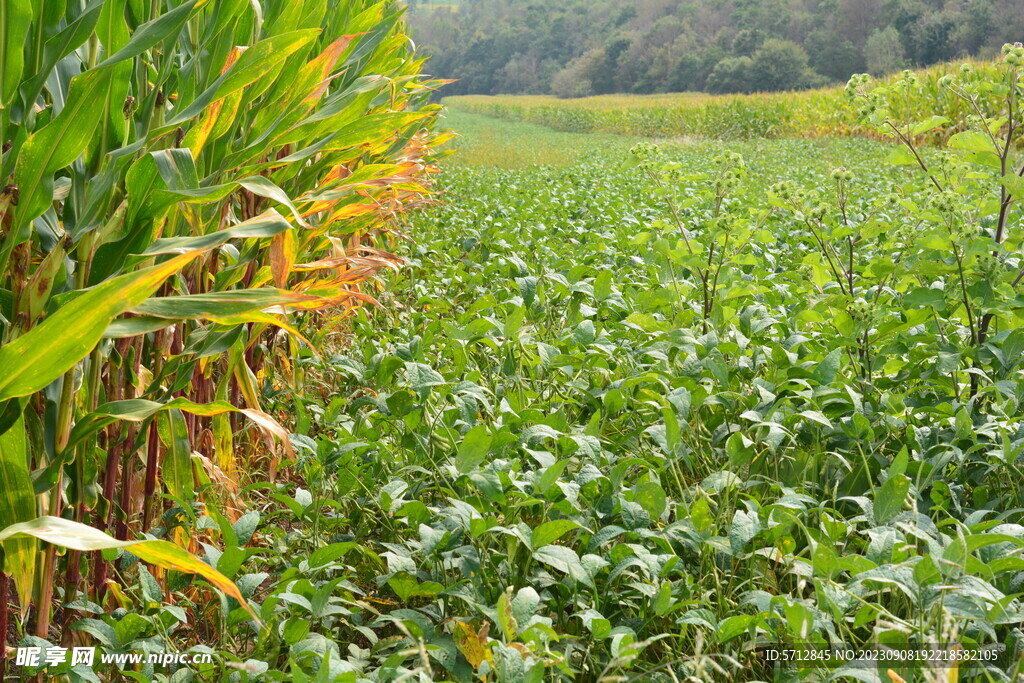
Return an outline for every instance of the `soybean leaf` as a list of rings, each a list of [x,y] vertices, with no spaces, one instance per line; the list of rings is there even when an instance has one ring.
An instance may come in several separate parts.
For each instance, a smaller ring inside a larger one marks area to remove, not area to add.
[[[886,524],[894,518],[903,510],[910,485],[910,480],[905,474],[897,474],[892,476],[877,490],[873,507],[876,524]]]
[[[531,545],[534,550],[541,548],[550,544],[557,540],[570,531],[580,528],[579,524],[573,521],[565,519],[553,520],[542,523],[531,532]]]
[[[486,457],[491,444],[492,438],[487,428],[481,424],[468,431],[459,445],[456,458],[456,468],[461,473],[467,473],[475,469]]]

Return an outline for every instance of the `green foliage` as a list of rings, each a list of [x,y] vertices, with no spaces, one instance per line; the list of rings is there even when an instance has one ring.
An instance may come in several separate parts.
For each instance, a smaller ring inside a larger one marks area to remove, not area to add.
[[[559,133],[517,122],[506,129],[540,147],[576,144],[575,156],[542,167],[500,154],[445,166],[440,181],[446,203],[411,221],[418,239],[375,310],[357,309],[347,318],[348,343],[322,356],[296,349],[293,370],[310,378],[303,391],[267,382],[258,389],[266,409],[295,411],[294,464],[287,479],[257,482],[248,492],[253,509],[233,522],[211,505],[178,496],[161,520],[163,534],[201,537],[206,562],[234,583],[267,628],[262,630],[226,595],[212,663],[174,670],[124,672],[141,680],[322,681],[771,680],[1016,681],[1024,672],[1024,605],[1019,588],[1023,570],[1024,354],[1021,231],[1024,162],[1019,151],[1022,47],[1007,46],[1002,62],[942,79],[941,100],[911,72],[877,85],[857,76],[847,89],[862,122],[900,144],[861,139],[695,141],[682,145]],[[188,648],[201,601],[186,591],[160,607],[159,586],[147,571],[137,571],[124,588],[140,607],[108,614],[85,596],[68,607],[81,630],[113,650],[143,651],[167,640]],[[937,673],[927,665],[770,663],[756,653],[766,643],[992,652]],[[76,437],[109,419],[167,418],[156,427],[174,442],[173,411],[200,410],[193,404],[123,401],[79,428]],[[470,136],[507,126],[454,111],[449,120]],[[218,483],[198,480],[199,496]]]
[[[907,66],[905,52],[900,40],[900,34],[894,27],[890,26],[883,29],[875,29],[868,38],[865,47],[866,65],[867,71],[876,76],[892,73]]]
[[[753,55],[751,69],[751,90],[768,91],[797,90],[822,83],[815,83],[815,76],[809,69],[807,52],[799,45],[787,40],[769,39]]]
[[[735,139],[795,136],[809,137],[847,135],[889,138],[889,134],[857,114],[864,106],[843,95],[843,90],[837,87],[788,93],[764,93],[749,95],[721,95],[681,94],[639,96],[633,95],[612,95],[566,100],[543,96],[462,96],[445,98],[444,103],[449,107],[493,117],[540,124],[562,131],[580,133],[593,132],[656,137],[698,137],[720,139]],[[950,97],[943,81],[968,69],[981,81],[1000,78],[998,62],[967,61],[940,65],[923,71],[895,74],[879,81],[881,86],[900,89],[904,97],[894,103],[902,120],[922,111],[935,112],[926,129],[918,134],[925,143],[942,142],[971,128],[978,114],[969,101],[959,97]],[[731,76],[745,80],[754,61],[743,58],[740,72]],[[991,89],[981,97],[987,107],[998,106],[999,98]],[[914,81],[908,89],[900,85],[909,77]]]
[[[0,537],[0,634],[57,639],[50,619],[55,607],[89,597],[98,607],[120,598],[119,582],[135,579],[134,557],[160,567],[203,576],[226,596],[243,597],[225,575],[194,558],[199,543],[158,523],[170,497],[179,508],[223,507],[228,493],[211,490],[211,478],[235,492],[242,483],[235,455],[264,455],[271,479],[278,460],[292,453],[286,429],[264,409],[258,381],[304,387],[287,358],[301,344],[323,336],[300,332],[313,311],[322,327],[370,297],[358,287],[399,260],[387,252],[390,221],[429,194],[421,183],[433,160],[431,125],[438,108],[424,101],[437,82],[423,81],[402,25],[403,7],[389,1],[266,0],[247,2],[105,0],[93,2],[4,2],[0,10],[0,335]],[[12,578],[22,618],[15,620],[7,598]],[[131,541],[140,532],[163,538]],[[127,551],[103,557],[97,549]],[[180,576],[173,591],[188,587]]]
[[[707,78],[706,87],[707,91],[714,94],[727,93],[750,93],[755,89],[753,75],[753,60],[747,56],[728,57],[718,62]]]
[[[778,0],[568,0],[540,3],[529,0],[475,0],[454,5],[426,0],[412,4],[411,23],[415,40],[431,57],[432,72],[460,80],[445,91],[449,95],[550,94],[568,98],[616,93],[710,92],[727,93],[788,90],[847,80],[853,73],[867,69],[877,76],[910,66],[920,67],[963,56],[991,57],[1002,43],[1024,37],[1024,19],[1017,0],[887,0],[814,0],[802,3]],[[756,59],[760,50],[762,59],[749,70],[746,58]]]
[[[263,485],[258,549],[243,550],[244,526],[199,513],[177,524],[212,534],[207,559],[246,590],[259,584],[258,612],[270,629],[256,640],[237,614],[230,619],[236,643],[220,645],[205,677],[239,674],[239,680],[397,680],[598,680],[621,676],[643,679],[821,680],[826,674],[808,663],[776,672],[750,649],[759,642],[861,645],[1001,647],[997,660],[962,664],[951,681],[1010,681],[1020,673],[1022,605],[1016,590],[1024,549],[1020,476],[1024,374],[1017,304],[1000,309],[984,350],[971,344],[953,256],[931,236],[944,234],[930,179],[883,162],[893,147],[865,140],[778,141],[655,147],[622,139],[575,137],[583,155],[575,166],[513,168],[456,163],[443,172],[446,204],[414,221],[420,240],[375,313],[362,309],[351,318],[353,343],[333,357],[298,361],[331,392],[296,400],[309,426],[294,436],[297,481]],[[887,668],[835,670],[835,680],[885,680]],[[983,208],[982,187],[999,192],[994,173],[963,191]],[[481,131],[479,121],[456,112],[449,119],[460,130]],[[533,140],[557,145],[565,136],[534,127]],[[1021,267],[1018,255],[1005,254],[1006,271]],[[913,667],[900,667],[900,677],[919,681]]]

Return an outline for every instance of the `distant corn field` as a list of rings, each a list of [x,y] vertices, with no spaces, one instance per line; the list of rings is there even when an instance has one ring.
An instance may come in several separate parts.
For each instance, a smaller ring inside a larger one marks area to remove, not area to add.
[[[742,139],[758,137],[813,137],[829,135],[877,135],[873,129],[856,125],[857,113],[849,100],[843,96],[843,89],[839,86],[817,90],[746,95],[711,95],[700,93],[640,95],[606,95],[574,99],[561,99],[551,96],[491,96],[471,95],[444,98],[445,105],[468,112],[543,125],[562,131],[584,133],[594,132],[657,137],[693,136],[726,139]],[[943,93],[939,83],[940,78],[959,69],[962,61],[937,66],[918,72],[919,88],[907,107],[911,110],[938,102],[950,124],[934,133],[933,138],[939,139],[963,130],[970,112],[963,101]],[[989,63],[968,60],[972,67],[985,73],[994,69]],[[899,77],[895,75],[880,81],[884,83]]]

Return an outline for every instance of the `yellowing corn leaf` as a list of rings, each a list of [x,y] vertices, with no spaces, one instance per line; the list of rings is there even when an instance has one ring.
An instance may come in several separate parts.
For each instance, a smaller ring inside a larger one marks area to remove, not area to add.
[[[83,524],[62,518],[43,516],[30,521],[11,525],[0,531],[0,542],[23,536],[29,536],[59,546],[80,551],[91,551],[115,548],[124,548],[144,561],[163,568],[202,576],[217,588],[234,598],[248,611],[257,622],[262,624],[232,581],[210,566],[181,548],[167,541],[157,540],[133,541],[119,541],[98,530]]]
[[[232,96],[230,95],[226,98],[222,98],[213,103],[209,108],[204,111],[197,124],[190,129],[183,142],[184,146],[190,149],[194,158],[198,158],[200,153],[208,140],[220,136],[213,135],[220,117],[225,108],[225,104]],[[235,64],[242,51],[237,45],[229,53],[221,72],[222,75]],[[236,108],[241,96],[240,93],[234,93]],[[233,117],[234,113],[233,109],[229,108],[228,115],[229,120]]]
[[[298,81],[303,82],[310,76],[314,77],[317,87],[302,100],[310,105],[319,100],[326,90],[329,83],[328,76],[340,57],[347,49],[354,38],[365,35],[365,32],[357,34],[343,35],[333,42],[317,57],[306,65],[300,72]]]
[[[278,234],[272,238],[269,257],[271,269],[276,287],[285,288],[295,260],[296,252],[295,238],[292,230]]]
[[[294,450],[288,437],[289,433],[281,424],[268,414],[259,410],[247,408],[239,411],[259,426],[263,431],[277,439],[288,454],[294,457]]]
[[[72,431],[66,450],[72,449],[83,440],[100,429],[116,421],[141,422],[163,411],[178,410],[195,415],[210,417],[222,416],[232,412],[239,412],[248,416],[263,430],[275,438],[286,440],[287,430],[270,416],[257,410],[241,409],[225,401],[221,400],[206,404],[198,404],[184,398],[178,398],[162,403],[141,399],[132,399],[107,403],[99,406],[95,412],[90,413],[82,418]],[[286,449],[291,447],[289,442]]]

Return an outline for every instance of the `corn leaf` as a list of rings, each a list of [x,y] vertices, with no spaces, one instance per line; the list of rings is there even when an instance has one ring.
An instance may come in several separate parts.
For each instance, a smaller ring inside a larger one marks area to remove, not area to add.
[[[158,419],[158,430],[161,438],[167,447],[162,469],[164,482],[170,494],[184,500],[193,500],[195,496],[191,457],[192,451],[184,419],[180,411],[175,408],[161,413]]]
[[[70,451],[80,442],[100,429],[116,421],[141,422],[163,411],[172,410],[187,412],[194,415],[209,417],[235,412],[245,415],[270,435],[287,440],[288,432],[275,420],[267,414],[247,409],[240,409],[225,401],[220,400],[205,404],[195,403],[185,398],[177,398],[165,403],[141,399],[131,399],[106,403],[82,418],[74,427],[65,450]]]
[[[9,1],[0,2],[0,48],[0,107],[7,108],[16,94],[21,78],[24,65],[24,46],[32,16],[34,3],[25,0]]]
[[[140,55],[161,42],[176,35],[182,29],[192,12],[207,4],[211,0],[190,0],[139,26],[125,45],[96,66],[97,70]]]
[[[28,239],[30,222],[42,214],[51,202],[53,195],[53,175],[57,170],[69,165],[85,150],[101,120],[102,101],[113,77],[111,70],[93,70],[73,77],[64,108],[52,121],[29,137],[20,150],[15,167],[15,180],[20,192],[20,199],[15,214],[15,222],[18,227],[16,243]]]
[[[164,540],[120,541],[112,538],[103,532],[83,524],[57,517],[43,516],[32,520],[11,525],[0,531],[0,541],[28,536],[59,546],[83,552],[117,548],[124,548],[144,561],[163,568],[201,576],[217,588],[238,601],[253,617],[257,622],[261,623],[233,582],[212,567],[176,545]]]
[[[161,130],[169,130],[197,116],[209,105],[262,78],[281,62],[291,55],[310,43],[319,35],[321,29],[307,29],[283,33],[263,40],[250,47],[239,58],[237,62],[194,101],[175,115]]]
[[[189,252],[147,269],[117,277],[87,291],[63,306],[44,322],[0,349],[0,400],[29,395],[44,388],[71,368],[86,356],[101,339],[106,328],[115,317],[139,304],[151,295],[166,279],[195,258],[200,252]]]
[[[7,524],[28,521],[36,517],[36,499],[29,473],[23,421],[19,419],[15,424],[0,435],[0,485],[5,493],[0,498],[0,522]],[[24,537],[2,542],[3,570],[14,578],[23,612],[28,608],[36,571],[37,555],[37,544],[34,538]]]

